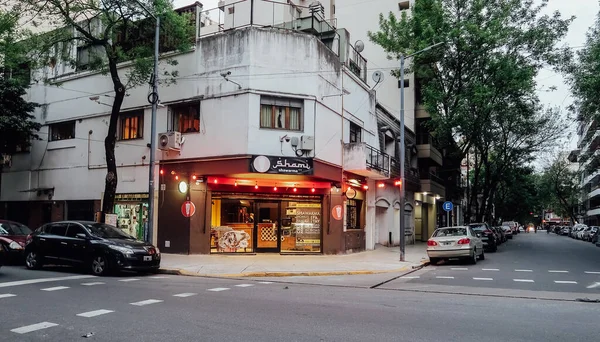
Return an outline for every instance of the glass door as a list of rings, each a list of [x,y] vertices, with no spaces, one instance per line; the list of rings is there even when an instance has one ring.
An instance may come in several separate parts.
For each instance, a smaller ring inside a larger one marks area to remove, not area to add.
[[[256,208],[255,212],[257,217],[255,221],[255,235],[254,233],[256,250],[258,252],[279,252],[281,243],[280,218],[279,216],[280,212],[280,202],[256,202]]]

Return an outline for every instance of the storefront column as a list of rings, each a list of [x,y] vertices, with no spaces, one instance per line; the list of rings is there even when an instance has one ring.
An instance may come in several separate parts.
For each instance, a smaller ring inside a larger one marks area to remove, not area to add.
[[[376,199],[377,185],[375,181],[371,179],[367,180],[368,189],[366,195],[366,217],[365,224],[365,250],[373,250],[375,247],[376,235],[375,237],[376,213]]]

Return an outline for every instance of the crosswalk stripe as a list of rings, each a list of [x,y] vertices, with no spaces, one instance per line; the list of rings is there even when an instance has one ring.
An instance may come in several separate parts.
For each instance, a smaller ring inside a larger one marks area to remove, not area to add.
[[[82,313],[75,315],[77,316],[89,318],[98,316],[114,312],[115,311],[111,310],[99,309],[101,310],[96,310]]]
[[[436,276],[436,278],[441,279],[454,279],[454,277],[452,276]]]
[[[405,276],[401,277],[401,279],[417,279],[421,277],[419,276]]]
[[[513,281],[518,282],[522,282],[533,283],[534,281],[535,280],[527,279],[513,279]]]
[[[45,278],[33,279],[23,280],[8,282],[0,283],[0,288],[16,286],[35,284],[37,283],[52,282],[68,280],[75,280],[84,279],[95,278],[95,276],[87,275],[81,275],[79,276],[71,276],[63,277]]]
[[[219,292],[228,290],[231,288],[211,288],[213,289],[209,289],[206,291]]]
[[[465,271],[469,269],[467,268],[451,268],[451,270],[464,270]]]
[[[577,281],[554,281],[554,283],[561,284],[577,284]]]
[[[494,279],[492,278],[480,278],[474,277],[473,280],[478,280],[487,281],[491,281]]]
[[[533,272],[533,270],[523,269],[515,269],[515,272]]]
[[[19,334],[23,334],[35,331],[52,327],[57,326],[58,326],[58,324],[49,322],[43,322],[35,324],[34,324],[17,328],[11,330],[11,332],[17,333]]]
[[[173,295],[174,297],[178,297],[183,298],[190,297],[198,294],[196,293],[182,293]]]
[[[90,282],[86,283],[81,283],[81,285],[86,286],[105,285],[104,284],[106,283],[102,282]]]
[[[166,276],[153,276],[149,277],[149,279],[167,279],[170,277]]]
[[[255,285],[252,284],[239,284],[234,286],[238,287],[251,287]]]
[[[49,291],[47,292],[54,291],[55,291],[67,289],[70,287],[62,286],[56,286],[58,287],[54,287],[41,289],[43,291]]]
[[[569,273],[569,271],[563,270],[550,270],[547,272],[552,273]]]
[[[148,300],[140,301],[138,302],[130,303],[131,305],[140,306],[148,305],[163,302],[163,300],[150,299]]]
[[[14,297],[17,295],[13,294],[0,294],[0,299],[5,298]]]
[[[499,271],[499,269],[493,268],[483,268],[482,271]]]
[[[131,278],[127,279],[123,279],[119,280],[121,282],[129,282],[138,281],[141,279],[135,278]]]
[[[263,281],[259,282],[259,284],[273,284],[273,282],[266,281]]]
[[[592,271],[585,271],[586,274],[600,274],[600,272]]]

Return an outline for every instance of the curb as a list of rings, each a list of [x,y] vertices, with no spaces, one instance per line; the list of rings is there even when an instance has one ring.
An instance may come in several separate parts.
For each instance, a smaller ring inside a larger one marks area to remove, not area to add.
[[[342,271],[314,272],[253,272],[233,274],[203,274],[180,269],[161,268],[158,273],[165,274],[187,276],[202,277],[225,278],[243,278],[252,277],[256,278],[265,277],[276,277],[315,276],[327,276],[350,275],[363,275],[380,274],[402,272],[424,267],[428,265],[429,261],[414,265],[402,267],[402,268],[390,270],[378,270],[374,271],[368,270]]]

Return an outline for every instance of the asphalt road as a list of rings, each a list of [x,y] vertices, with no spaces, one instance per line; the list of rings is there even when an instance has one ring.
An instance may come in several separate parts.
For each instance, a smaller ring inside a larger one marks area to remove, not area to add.
[[[386,288],[406,288],[405,284],[426,284],[444,286],[453,286],[483,288],[510,289],[532,291],[565,292],[573,292],[600,296],[600,248],[588,242],[578,241],[565,236],[560,236],[543,232],[536,233],[522,233],[500,246],[497,253],[486,253],[486,260],[480,261],[475,265],[465,265],[457,261],[428,266],[419,271],[406,275],[386,284]]]
[[[600,248],[565,237],[538,233],[520,235],[475,266],[466,266],[456,263],[425,268],[405,275],[384,274],[367,276],[299,277],[272,279],[228,279],[126,274],[116,277],[94,277],[65,268],[29,271],[21,267],[3,267],[0,271],[0,341],[73,341],[83,339],[93,341],[334,341],[470,341],[484,339],[491,341],[542,341],[597,340],[600,303],[577,302],[573,299],[582,291],[591,298],[600,296],[600,288],[586,288],[595,281],[600,282],[600,274],[584,273],[600,271]],[[563,278],[577,283],[555,283]],[[526,279],[534,282],[520,282],[513,279]],[[472,278],[490,278],[494,280],[476,280]]]

